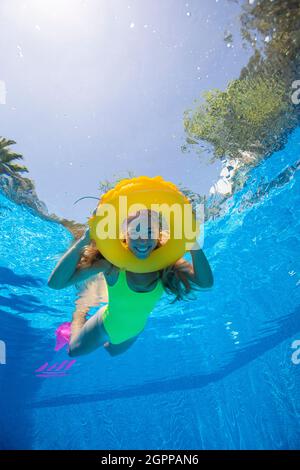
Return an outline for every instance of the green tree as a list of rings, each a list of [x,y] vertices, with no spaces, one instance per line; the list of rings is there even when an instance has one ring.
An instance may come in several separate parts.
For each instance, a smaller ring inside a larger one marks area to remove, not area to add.
[[[293,81],[299,79],[300,69],[300,36],[299,32],[300,16],[300,4],[298,0],[261,0],[250,4],[245,0],[241,5],[240,25],[245,46],[253,48],[253,54],[248,63],[242,70],[239,78],[230,82],[225,91],[211,90],[204,93],[202,100],[195,100],[195,106],[184,113],[184,126],[186,133],[186,141],[181,150],[186,152],[192,148],[200,154],[205,150],[212,153],[212,160],[231,156],[237,158],[245,167],[250,164],[245,157],[245,151],[255,155],[250,165],[257,163],[260,159],[268,157],[275,151],[283,147],[291,130],[300,124],[300,107],[293,104],[291,98]]]
[[[16,142],[12,140],[8,140],[4,138],[0,138],[0,174],[6,174],[13,177],[20,175],[18,174],[28,173],[28,169],[24,166],[15,162],[18,161],[23,160],[23,156],[21,154],[13,152],[10,148],[10,146],[16,144]]]
[[[234,158],[243,159],[241,151],[250,150],[258,154],[265,153],[270,141],[274,142],[274,133],[279,133],[285,123],[288,110],[292,105],[288,103],[286,85],[278,78],[267,76],[257,76],[231,81],[226,90],[222,91],[217,89],[209,91],[204,94],[204,101],[196,106],[194,110],[187,110],[184,115],[184,126],[187,136],[186,143],[182,150],[188,150],[190,146],[196,146],[199,140],[205,141],[213,146],[213,159],[221,158],[225,155]]]

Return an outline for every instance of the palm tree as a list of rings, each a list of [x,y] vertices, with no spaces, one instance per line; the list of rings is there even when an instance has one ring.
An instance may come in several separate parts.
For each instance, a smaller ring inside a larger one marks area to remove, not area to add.
[[[26,167],[15,162],[17,160],[21,160],[24,158],[21,154],[13,152],[10,150],[9,146],[16,144],[16,141],[10,140],[4,138],[0,138],[0,175],[5,174],[9,175],[13,177],[18,177],[22,173],[28,173],[28,169]]]

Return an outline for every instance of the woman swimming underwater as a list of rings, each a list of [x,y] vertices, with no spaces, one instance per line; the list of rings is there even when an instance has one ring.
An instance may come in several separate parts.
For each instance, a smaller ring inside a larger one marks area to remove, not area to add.
[[[103,307],[94,315],[87,320],[87,310],[78,311],[73,317],[69,347],[69,355],[73,357],[89,353],[102,345],[113,356],[122,353],[132,344],[143,330],[151,312],[161,297],[164,291],[178,300],[195,288],[210,288],[213,284],[213,275],[204,253],[196,241],[191,251],[192,264],[181,258],[171,265],[153,272],[137,273],[126,270],[120,269],[104,257],[97,248],[94,240],[90,239],[90,232],[88,228],[85,233],[65,254],[58,263],[51,275],[48,282],[49,287],[56,289],[61,289],[95,277],[101,272],[104,276],[108,291],[109,303]],[[132,254],[139,260],[148,258],[163,242],[163,231],[157,213],[148,209],[139,211],[127,218],[127,228],[124,241]],[[141,230],[142,236],[133,236],[133,231]],[[138,217],[139,224],[134,223]]]

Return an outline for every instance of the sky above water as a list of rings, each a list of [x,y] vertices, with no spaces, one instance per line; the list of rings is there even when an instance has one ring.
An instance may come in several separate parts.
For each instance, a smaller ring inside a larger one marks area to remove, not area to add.
[[[248,61],[250,53],[242,47],[239,31],[239,3],[233,0],[129,0],[0,0],[0,136],[16,140],[15,150],[23,154],[30,176],[35,182],[38,195],[46,204],[50,213],[85,222],[96,204],[96,200],[85,200],[73,205],[77,199],[84,196],[99,197],[99,181],[127,175],[127,171],[152,176],[161,175],[166,179],[183,185],[201,194],[208,193],[211,186],[218,178],[220,164],[209,164],[208,157],[182,153],[181,146],[184,142],[183,113],[194,106],[194,100],[199,99],[204,91],[214,88],[224,89],[230,80],[238,77],[241,69]],[[227,31],[231,31],[234,41],[231,45],[223,41]]]

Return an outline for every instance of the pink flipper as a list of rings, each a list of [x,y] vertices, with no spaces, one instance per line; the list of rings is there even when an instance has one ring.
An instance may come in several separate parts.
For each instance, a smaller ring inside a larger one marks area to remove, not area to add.
[[[56,340],[55,351],[59,351],[61,349],[66,345],[68,345],[70,341],[71,331],[71,322],[64,322],[57,328],[55,332],[56,336]]]

